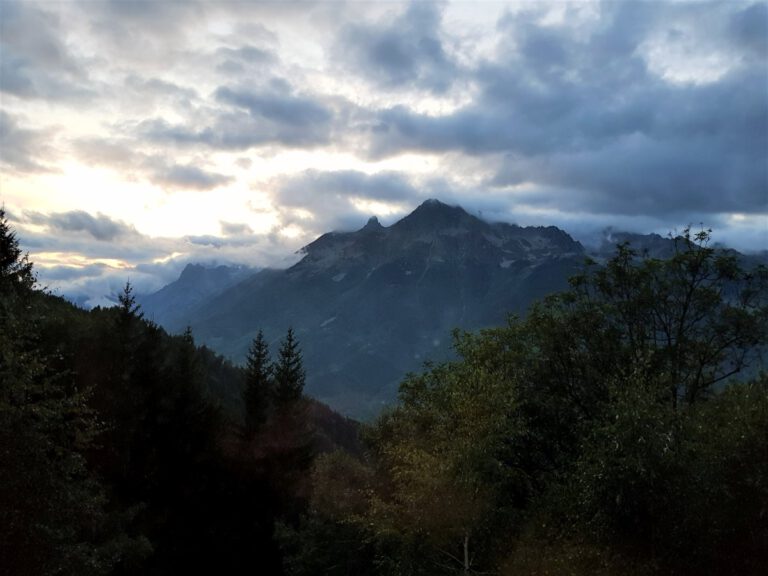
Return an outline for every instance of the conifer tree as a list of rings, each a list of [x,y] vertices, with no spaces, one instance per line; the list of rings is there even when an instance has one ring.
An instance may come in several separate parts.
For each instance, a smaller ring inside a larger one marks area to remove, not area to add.
[[[243,395],[245,410],[246,431],[249,436],[257,432],[266,419],[273,387],[272,376],[272,366],[270,362],[268,345],[261,330],[259,330],[250,347],[247,359],[246,372],[246,383]]]
[[[0,208],[0,448],[0,563],[4,574],[107,574],[119,559],[127,559],[136,541],[116,529],[118,518],[107,511],[106,491],[97,476],[89,471],[85,454],[94,447],[93,440],[100,430],[96,415],[86,404],[86,394],[78,392],[73,373],[61,366],[62,355],[57,345],[53,355],[41,335],[57,322],[58,309],[49,307],[36,289],[32,264],[19,247],[17,238]]]
[[[289,328],[286,337],[281,344],[278,359],[274,366],[274,399],[276,407],[286,407],[296,402],[301,398],[305,382],[305,372],[301,352],[292,328]]]
[[[128,280],[122,292],[118,297],[121,318],[127,319],[131,318],[135,318],[139,319],[143,318],[143,313],[139,311],[141,309],[140,305],[136,303],[136,299],[133,293],[133,287]]]
[[[0,207],[0,286],[4,291],[13,288],[29,289],[33,287],[35,280],[31,263],[26,255],[22,255],[22,251],[19,245],[17,237],[7,221],[5,210]]]

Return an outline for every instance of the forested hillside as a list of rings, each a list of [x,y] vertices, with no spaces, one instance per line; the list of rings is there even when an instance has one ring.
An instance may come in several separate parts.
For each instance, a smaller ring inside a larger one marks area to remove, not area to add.
[[[342,446],[355,451],[357,426],[304,396],[297,371],[287,376],[294,394],[277,402],[265,388],[261,428],[256,432],[245,429],[242,397],[250,371],[235,367],[207,349],[196,347],[190,333],[171,337],[153,323],[144,320],[128,285],[115,308],[85,311],[36,289],[33,266],[23,255],[14,234],[0,212],[0,572],[11,575],[86,574],[282,573],[281,554],[273,535],[276,520],[289,521],[306,508],[308,471],[316,454]],[[300,372],[300,352],[296,347],[293,359]]]
[[[744,270],[734,256],[709,248],[709,233],[684,234],[667,260],[642,257],[623,244],[605,265],[588,264],[567,291],[535,304],[523,321],[513,317],[505,327],[454,335],[457,360],[428,366],[401,382],[398,405],[362,428],[303,396],[305,376],[300,345],[292,329],[271,352],[257,325],[245,367],[235,367],[195,343],[191,332],[172,337],[143,317],[128,284],[117,307],[86,312],[35,288],[34,270],[0,212],[0,565],[4,574],[144,574],[437,575],[450,574],[759,575],[768,569],[768,377],[761,371],[768,319],[768,275],[763,267]]]
[[[669,260],[644,259],[623,244],[605,267],[590,266],[572,281],[572,289],[536,304],[524,321],[512,318],[507,326],[474,334],[456,333],[457,361],[429,367],[401,383],[399,405],[366,429],[367,450],[362,458],[339,452],[321,457],[314,466],[311,507],[298,526],[284,531],[289,553],[286,563],[289,574],[483,574],[526,575],[765,574],[768,567],[768,382],[759,353],[765,350],[768,295],[766,269],[741,270],[735,257],[708,248],[708,232],[680,237]]]

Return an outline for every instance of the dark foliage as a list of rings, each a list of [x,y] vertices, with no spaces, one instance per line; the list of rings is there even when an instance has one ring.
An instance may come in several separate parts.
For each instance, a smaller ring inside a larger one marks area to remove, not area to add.
[[[0,565],[4,574],[177,574],[182,573],[283,574],[282,557],[273,535],[278,518],[295,518],[304,505],[303,486],[319,437],[323,443],[348,436],[353,427],[336,431],[319,419],[301,419],[298,408],[271,425],[271,437],[252,438],[256,445],[269,446],[268,451],[256,455],[242,439],[242,399],[245,372],[205,349],[196,347],[191,332],[172,337],[144,318],[128,283],[114,308],[85,311],[36,289],[31,265],[0,212]],[[303,382],[303,372],[294,370],[294,382]]]
[[[337,573],[337,561],[353,552],[361,573],[398,575],[468,573],[518,574],[755,575],[768,571],[768,379],[758,375],[767,340],[768,274],[764,268],[744,269],[734,255],[709,248],[709,233],[686,234],[676,240],[677,250],[666,260],[642,257],[623,244],[604,266],[589,262],[586,271],[572,280],[572,289],[535,305],[525,320],[512,319],[508,326],[475,334],[456,334],[457,361],[431,366],[401,383],[399,407],[385,414],[366,431],[368,450],[355,457],[326,454],[315,462],[310,510],[295,533],[283,531],[292,574]],[[346,546],[329,555],[328,533],[346,539]]]
[[[298,342],[293,331],[290,327],[285,338],[281,343],[277,359],[272,370],[274,377],[274,402],[277,409],[289,406],[301,398],[305,384],[305,372],[303,366],[302,357]]]
[[[258,432],[265,422],[267,417],[273,392],[272,367],[270,361],[268,345],[261,329],[251,344],[246,362],[246,378],[243,399],[245,410],[246,433],[251,436]]]
[[[196,343],[190,330],[174,337],[143,318],[128,283],[114,308],[84,311],[36,289],[32,267],[0,210],[0,564],[4,574],[312,574],[431,575],[445,574],[762,575],[768,568],[768,377],[760,371],[768,318],[768,274],[761,268],[745,270],[733,255],[710,249],[708,232],[679,237],[677,250],[666,260],[641,257],[624,244],[604,266],[590,263],[568,291],[535,305],[525,320],[512,319],[507,327],[454,336],[458,359],[407,377],[400,387],[400,404],[365,429],[361,447],[356,425],[303,396],[305,375],[296,335],[289,330],[272,365],[262,333],[253,341],[248,366],[241,370]]]

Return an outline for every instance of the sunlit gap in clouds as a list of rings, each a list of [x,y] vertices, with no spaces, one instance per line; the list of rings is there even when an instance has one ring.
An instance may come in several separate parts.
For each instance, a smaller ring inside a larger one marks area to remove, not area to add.
[[[100,265],[115,270],[131,270],[135,267],[129,263],[122,260],[107,258],[96,258],[86,257],[80,254],[60,252],[39,252],[35,254],[35,266],[42,268],[52,268],[61,266],[72,268],[85,268],[92,265]]]

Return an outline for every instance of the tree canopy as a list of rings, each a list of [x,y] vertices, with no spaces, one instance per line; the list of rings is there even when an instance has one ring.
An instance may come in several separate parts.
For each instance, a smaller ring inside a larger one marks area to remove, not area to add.
[[[357,548],[370,556],[370,574],[498,573],[503,574],[760,574],[768,565],[768,532],[763,516],[768,500],[768,459],[758,455],[768,450],[768,379],[758,371],[767,340],[768,276],[762,266],[746,270],[736,255],[709,247],[709,232],[686,232],[676,240],[676,251],[667,259],[650,258],[622,244],[606,263],[588,262],[569,291],[549,297],[533,307],[525,319],[512,318],[505,327],[454,335],[458,360],[426,367],[425,372],[407,377],[400,387],[400,404],[368,427],[368,451],[358,463],[331,470],[322,456],[315,469],[315,487],[320,503],[332,501],[329,491],[352,505],[318,505],[303,524],[307,541],[314,542],[323,530],[355,535]],[[352,501],[342,486],[364,481]]]

